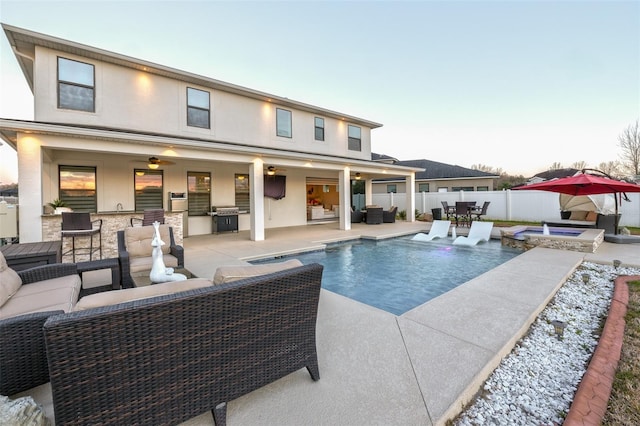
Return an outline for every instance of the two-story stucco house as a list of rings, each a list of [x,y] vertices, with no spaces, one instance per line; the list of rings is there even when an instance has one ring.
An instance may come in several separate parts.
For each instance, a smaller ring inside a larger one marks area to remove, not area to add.
[[[154,208],[172,209],[171,197],[177,194],[186,198],[186,213],[180,213],[185,236],[212,233],[211,206],[239,206],[239,230],[249,230],[251,240],[264,240],[265,229],[308,224],[310,205],[321,205],[339,219],[341,229],[350,230],[351,184],[356,175],[366,181],[367,194],[372,194],[371,183],[374,178],[393,177],[406,181],[406,187],[413,189],[418,168],[371,161],[371,132],[381,124],[334,111],[55,37],[4,24],[3,29],[34,96],[34,121],[0,119],[0,137],[17,151],[20,189],[19,230],[21,243],[51,238],[45,226],[50,216],[43,207],[59,197],[75,210],[107,215],[122,215]],[[282,186],[278,196],[268,198],[270,179]],[[412,190],[407,194],[412,210],[415,204]]]

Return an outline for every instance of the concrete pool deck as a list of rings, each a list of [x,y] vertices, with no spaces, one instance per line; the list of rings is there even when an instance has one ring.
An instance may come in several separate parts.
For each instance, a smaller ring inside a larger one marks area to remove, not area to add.
[[[321,295],[317,331],[317,341],[321,379],[313,383],[304,369],[231,402],[228,408],[228,425],[292,425],[307,424],[358,425],[362,424],[441,425],[456,414],[525,332],[562,283],[583,260],[606,263],[618,258],[626,265],[640,266],[640,246],[603,243],[595,254],[543,248],[532,249],[514,259],[399,317],[324,290]],[[374,225],[355,224],[351,231],[339,231],[337,223],[268,230],[264,242],[252,242],[242,233],[187,238],[184,243],[187,267],[200,276],[211,276],[220,264],[239,264],[246,260],[324,248],[325,243],[357,238],[379,239],[411,234],[427,230],[430,224],[422,222],[392,224]],[[212,416],[208,413],[184,423],[188,425],[213,425]],[[464,235],[465,229],[458,228],[458,235]],[[494,228],[494,237],[499,237],[500,231]]]
[[[456,415],[527,329],[561,284],[583,260],[606,263],[618,258],[625,265],[640,266],[640,245],[603,243],[595,254],[540,248],[532,249],[496,268],[400,316],[396,316],[325,290],[321,292],[317,329],[317,344],[321,379],[314,383],[303,369],[229,403],[227,417],[228,425],[362,425],[366,424],[417,425],[441,425]],[[199,277],[212,277],[218,265],[244,264],[248,260],[323,249],[326,243],[358,238],[381,239],[427,231],[430,224],[422,222],[373,225],[355,224],[351,231],[340,231],[336,222],[317,225],[267,230],[265,242],[250,241],[248,232],[189,237],[184,240],[186,267]],[[209,412],[183,423],[190,426],[215,424]],[[494,228],[492,235],[499,239],[500,231]],[[458,228],[458,235],[465,235],[465,229]]]

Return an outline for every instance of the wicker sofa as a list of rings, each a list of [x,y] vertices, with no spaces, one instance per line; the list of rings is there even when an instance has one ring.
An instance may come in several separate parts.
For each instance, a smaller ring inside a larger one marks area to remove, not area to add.
[[[117,232],[118,250],[118,255],[121,277],[121,284],[123,288],[131,288],[135,286],[132,277],[136,275],[148,275],[153,263],[151,242],[155,234],[155,230],[153,226],[137,226],[135,227],[128,227],[123,230]],[[179,268],[184,267],[184,250],[182,246],[176,244],[173,233],[173,228],[167,225],[160,225],[159,230],[161,238],[165,244],[162,248],[164,264],[168,267]]]
[[[42,327],[49,316],[71,310],[78,299],[81,287],[81,281],[75,264],[55,264],[39,266],[16,273],[7,266],[4,257],[0,254],[0,292],[3,296],[0,301],[0,395],[11,395],[48,382],[49,378]]]
[[[186,291],[57,315],[49,317],[44,327],[56,424],[177,424],[211,410],[218,426],[226,423],[226,403],[306,366],[313,380],[319,379],[316,345],[316,321],[323,267],[317,263],[216,285],[210,285]]]

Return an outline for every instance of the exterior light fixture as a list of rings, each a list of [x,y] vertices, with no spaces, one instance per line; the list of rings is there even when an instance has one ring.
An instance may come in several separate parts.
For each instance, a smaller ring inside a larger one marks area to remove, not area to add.
[[[159,164],[153,163],[149,163],[148,166],[149,169],[155,170],[159,168]]]
[[[358,171],[355,175],[355,179],[358,180],[362,179],[361,178],[361,175]]]
[[[613,265],[616,270],[621,264],[621,261],[616,259],[614,260],[613,261]]]
[[[135,173],[138,176],[144,176],[145,174],[144,170],[136,170]]]
[[[551,321],[552,326],[553,325],[556,336],[558,340],[563,340],[564,329],[566,328],[566,323],[562,321],[556,320]]]
[[[584,284],[586,284],[588,283],[590,279],[590,275],[586,273],[583,273],[582,276],[582,280]]]
[[[238,175],[237,178],[239,180],[244,180],[245,178],[245,176],[243,175]]]
[[[275,170],[276,170],[274,166],[269,166],[267,169],[267,174],[271,176],[275,175]]]

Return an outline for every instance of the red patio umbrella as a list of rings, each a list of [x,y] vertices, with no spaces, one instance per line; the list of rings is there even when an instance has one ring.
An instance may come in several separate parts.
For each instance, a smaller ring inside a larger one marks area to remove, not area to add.
[[[582,172],[570,177],[560,178],[529,185],[512,188],[515,190],[539,190],[574,195],[588,195],[612,193],[616,199],[616,218],[618,214],[618,206],[617,193],[640,192],[640,185],[630,183],[613,179],[608,177],[585,173],[584,170]],[[617,234],[617,219],[615,230]]]

